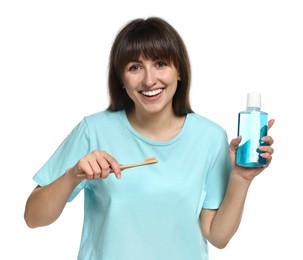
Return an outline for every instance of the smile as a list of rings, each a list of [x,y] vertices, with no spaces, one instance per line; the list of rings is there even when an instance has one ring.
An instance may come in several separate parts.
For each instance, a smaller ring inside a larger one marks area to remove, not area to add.
[[[150,97],[155,96],[159,94],[164,90],[162,89],[155,89],[157,90],[145,91],[141,91],[141,95],[142,93],[145,97],[146,96]]]

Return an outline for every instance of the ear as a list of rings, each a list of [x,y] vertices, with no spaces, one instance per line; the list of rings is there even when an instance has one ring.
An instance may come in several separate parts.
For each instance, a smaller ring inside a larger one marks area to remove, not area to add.
[[[181,78],[179,72],[178,75],[177,80],[180,81],[181,81]]]

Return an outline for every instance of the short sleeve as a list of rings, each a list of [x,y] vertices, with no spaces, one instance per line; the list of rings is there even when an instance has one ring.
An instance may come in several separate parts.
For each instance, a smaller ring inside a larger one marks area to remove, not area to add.
[[[54,153],[38,172],[33,177],[34,181],[41,186],[44,186],[49,184],[65,173],[67,169],[73,166],[84,156],[89,153],[89,135],[87,125],[84,118],[71,132],[60,145]],[[70,201],[84,188],[86,181],[84,180],[75,188],[70,197],[69,200]]]
[[[224,197],[230,176],[231,168],[230,160],[228,150],[229,146],[226,133],[225,132],[220,137],[216,139],[217,143],[218,144],[214,147],[218,147],[217,151],[212,159],[212,163],[206,178],[205,182],[206,192],[206,196],[202,207],[209,209],[218,209]]]

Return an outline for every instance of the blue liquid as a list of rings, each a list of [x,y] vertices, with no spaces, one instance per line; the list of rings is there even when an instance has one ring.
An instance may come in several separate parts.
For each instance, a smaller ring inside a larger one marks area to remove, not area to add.
[[[238,136],[242,136],[242,140],[237,148],[236,155],[236,164],[240,166],[251,168],[258,167],[262,167],[266,165],[267,161],[266,159],[260,156],[261,151],[258,149],[260,145],[267,145],[267,143],[262,142],[261,139],[262,137],[267,135],[268,126],[267,113],[263,112],[259,110],[248,110],[239,113],[238,120]]]

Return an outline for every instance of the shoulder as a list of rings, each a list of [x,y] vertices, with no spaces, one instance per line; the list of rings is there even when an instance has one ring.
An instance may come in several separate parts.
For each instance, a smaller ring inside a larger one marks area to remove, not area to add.
[[[118,111],[113,111],[103,110],[105,111],[101,111],[85,116],[83,120],[86,127],[90,135],[94,133],[98,134],[105,133],[109,134],[110,133],[116,132],[116,129],[120,129],[123,128],[123,119],[122,121],[124,110]]]
[[[225,129],[222,126],[215,122],[201,115],[194,113],[193,113],[188,114],[188,115],[190,119],[190,126],[196,133],[197,131],[199,132],[201,131],[210,133],[215,134],[225,135],[226,133]]]
[[[120,120],[120,116],[122,112],[123,111],[119,111],[111,112],[113,111],[103,110],[105,111],[101,111],[85,116],[85,118],[84,119],[89,126],[102,123],[113,123],[117,120]]]

